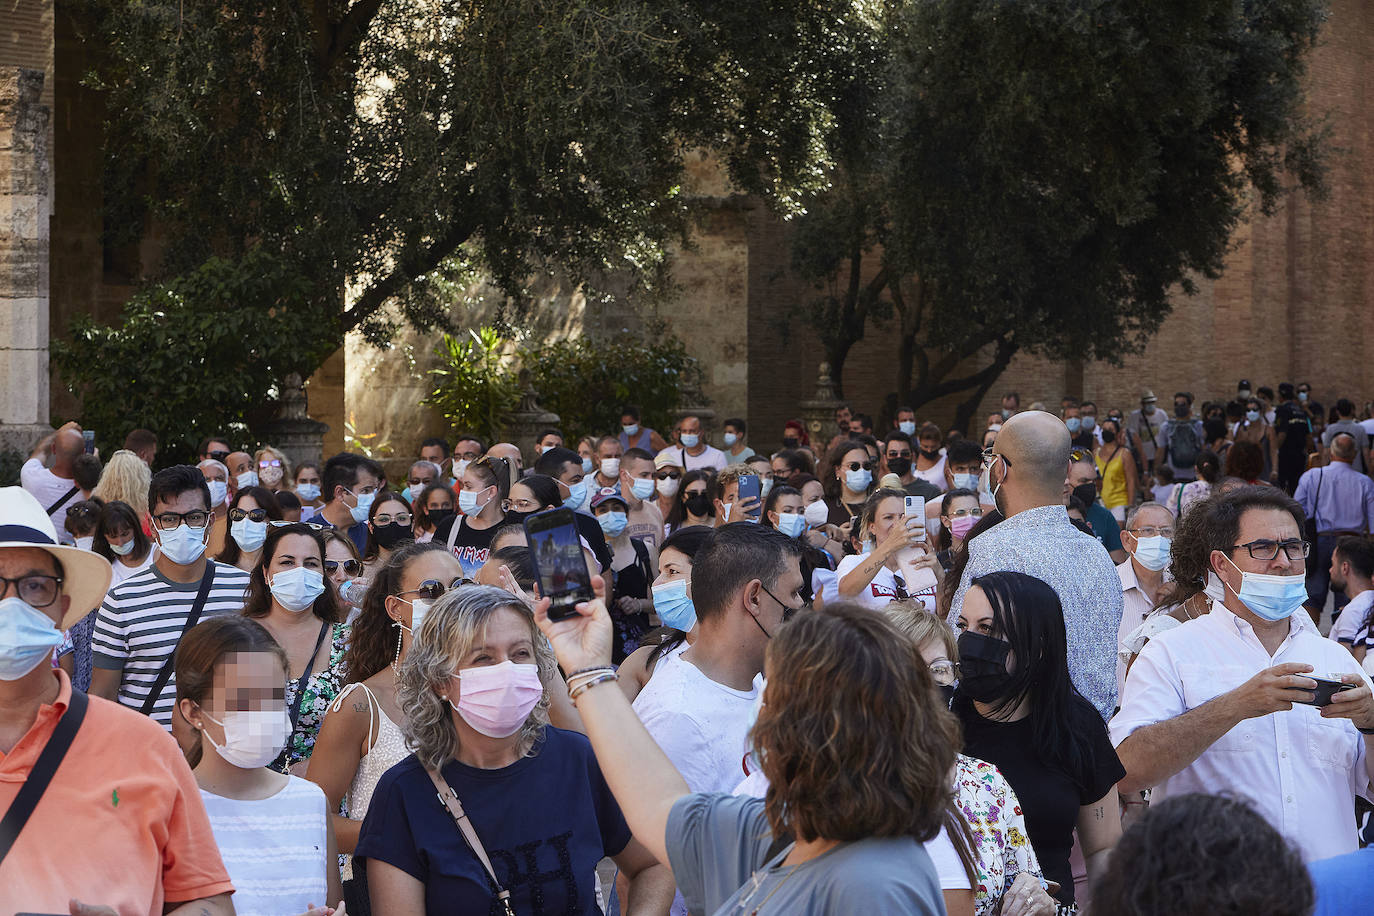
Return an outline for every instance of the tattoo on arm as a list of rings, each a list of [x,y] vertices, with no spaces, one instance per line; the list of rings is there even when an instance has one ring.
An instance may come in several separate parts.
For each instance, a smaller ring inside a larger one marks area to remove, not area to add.
[[[1103,806],[1099,805],[1093,809],[1093,813],[1096,820],[1102,820],[1105,816],[1105,811]]]
[[[360,713],[368,711],[369,704],[365,701],[360,702],[353,703],[353,708]]]

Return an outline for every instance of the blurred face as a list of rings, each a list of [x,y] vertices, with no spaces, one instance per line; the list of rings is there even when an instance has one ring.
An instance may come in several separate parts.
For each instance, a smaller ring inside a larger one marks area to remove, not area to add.
[[[593,511],[596,516],[606,515],[615,512],[625,513],[628,511],[625,505],[615,500],[609,500],[597,506]]]
[[[919,442],[920,447],[924,452],[931,453],[938,453],[941,446],[941,440],[937,437],[932,436],[928,437],[920,437]]]
[[[898,423],[908,422],[915,423],[915,416],[914,411],[902,410],[898,410],[896,419]]]
[[[730,424],[724,424],[724,432],[736,435],[739,439],[743,439],[745,434],[737,427]]]
[[[589,458],[595,461],[596,455],[596,450],[592,443],[586,440],[583,440],[578,443],[578,452],[580,457],[585,459]]]
[[[850,430],[850,423],[852,414],[848,407],[843,407],[836,410],[835,415],[836,425],[845,430]]]
[[[636,418],[628,414],[622,414],[620,420],[622,427],[629,426],[636,426],[639,422],[638,418]]]
[[[993,447],[997,437],[997,431],[989,430],[984,433],[982,442],[983,448],[986,449]]]
[[[425,506],[427,512],[432,512],[445,509],[452,510],[455,508],[454,498],[451,492],[446,489],[436,489],[430,493],[426,499]]]
[[[586,475],[580,464],[576,464],[572,462],[566,462],[557,478],[562,483],[569,487],[573,486],[583,481]],[[565,491],[564,496],[568,495]]]
[[[225,714],[231,712],[264,711],[286,711],[284,670],[281,659],[272,652],[235,652],[226,655],[216,666],[210,687],[199,705],[189,700],[182,701],[181,708],[188,721],[206,734],[214,743],[225,744],[224,726]]]
[[[258,502],[250,495],[245,495],[237,500],[236,507],[246,512],[250,512],[257,509],[261,508]]]
[[[701,430],[701,424],[699,419],[695,417],[687,417],[679,424],[678,429],[680,435],[693,435],[700,436]]]
[[[864,432],[863,426],[861,422],[852,418],[849,422],[849,430],[852,435],[858,435]]]
[[[691,559],[684,553],[674,548],[667,548],[660,554],[658,564],[659,576],[654,580],[653,585],[660,586],[672,581],[690,578],[692,566]]]
[[[622,458],[624,450],[617,439],[611,439],[601,442],[598,446],[596,456],[598,460],[617,459]]]
[[[779,497],[775,502],[773,510],[769,512],[769,518],[773,526],[777,527],[781,516],[790,514],[801,515],[804,510],[804,503],[801,495],[788,494]]]

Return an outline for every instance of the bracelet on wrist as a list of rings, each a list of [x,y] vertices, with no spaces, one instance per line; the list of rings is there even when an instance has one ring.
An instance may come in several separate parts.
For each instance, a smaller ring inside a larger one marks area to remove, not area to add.
[[[574,671],[569,674],[566,678],[570,681],[574,678],[589,674],[615,670],[614,666],[608,665],[598,665],[596,666],[591,666]]]
[[[596,685],[608,682],[618,681],[618,674],[611,672],[594,677],[580,684],[575,688],[570,689],[569,694],[571,700],[575,701],[581,695]]]

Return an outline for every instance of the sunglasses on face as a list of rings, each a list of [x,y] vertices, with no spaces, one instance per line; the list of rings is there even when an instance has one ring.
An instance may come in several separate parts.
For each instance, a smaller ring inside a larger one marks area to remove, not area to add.
[[[447,585],[437,580],[423,580],[416,589],[398,592],[398,596],[413,594],[420,598],[431,600],[436,600],[442,596],[450,589],[456,589],[463,585],[472,584],[473,580],[463,577],[457,577]]]
[[[230,453],[227,451],[213,451],[208,453],[208,457],[219,462],[223,463]]]
[[[843,464],[842,467],[850,471],[867,470],[872,470],[874,467],[874,462],[870,460],[866,462],[862,462],[853,461]]]
[[[324,560],[324,567],[326,574],[333,576],[341,567],[347,576],[356,576],[361,572],[362,566],[361,561],[354,559],[342,560],[344,561],[330,560]]]
[[[660,472],[655,476],[659,480],[671,479],[676,480],[682,478],[682,473],[677,471],[663,471],[665,472]]]
[[[266,521],[268,517],[268,512],[264,509],[260,508],[249,510],[245,510],[236,507],[228,511],[228,517],[231,522],[238,522],[247,519],[252,522],[259,523]]]

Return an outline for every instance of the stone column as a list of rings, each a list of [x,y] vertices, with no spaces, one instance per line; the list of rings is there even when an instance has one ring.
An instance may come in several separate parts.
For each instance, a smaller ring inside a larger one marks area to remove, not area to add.
[[[532,467],[536,456],[535,449],[539,432],[546,428],[558,426],[560,416],[543,408],[539,405],[529,371],[523,368],[518,376],[521,393],[521,404],[510,416],[503,430],[504,440],[518,446],[525,460],[525,467]],[[576,443],[572,443],[570,447],[575,448]]]
[[[44,80],[42,71],[0,66],[0,451],[15,450],[27,455],[37,440],[51,432],[49,421],[49,221],[48,108],[39,102]]]
[[[308,415],[308,403],[302,380],[298,373],[290,373],[282,385],[278,414],[275,418],[262,424],[259,430],[264,442],[281,450],[294,465],[307,461],[322,462],[323,436],[331,429],[328,425],[311,419]]]
[[[841,402],[836,393],[831,375],[831,368],[828,362],[821,362],[819,366],[816,392],[813,398],[799,402],[799,408],[814,450],[820,460],[825,461],[824,450],[831,439],[834,426],[834,415]]]

